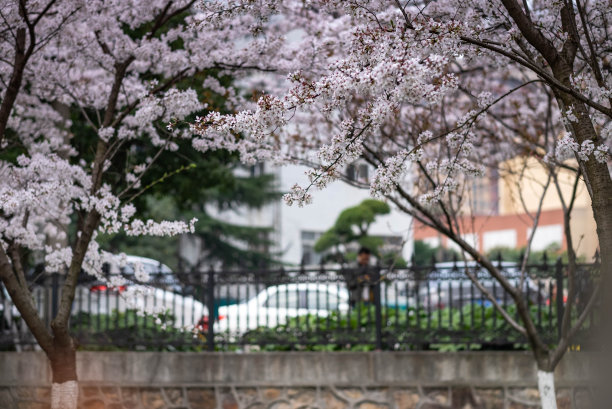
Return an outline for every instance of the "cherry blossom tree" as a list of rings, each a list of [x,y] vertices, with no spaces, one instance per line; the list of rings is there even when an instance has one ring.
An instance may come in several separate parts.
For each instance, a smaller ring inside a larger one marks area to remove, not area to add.
[[[496,305],[507,321],[527,338],[537,363],[542,404],[545,409],[556,408],[553,371],[596,301],[596,291],[575,323],[565,314],[559,344],[552,348],[543,341],[529,316],[527,301],[486,256],[464,239],[459,219],[466,216],[467,183],[505,160],[519,156],[535,158],[550,174],[542,189],[544,196],[549,188],[558,191],[565,213],[567,235],[576,188],[570,198],[563,195],[559,186],[560,171],[573,172],[576,187],[584,182],[591,200],[602,259],[602,275],[606,280],[612,270],[612,181],[609,168],[612,124],[611,27],[612,9],[608,1],[554,1],[480,0],[464,1],[372,0],[290,2],[270,1],[216,2],[219,13],[249,13],[260,9],[269,16],[261,31],[286,32],[283,52],[291,63],[268,75],[254,77],[245,85],[265,94],[233,116],[213,112],[198,119],[191,129],[199,135],[193,145],[203,150],[223,147],[240,151],[244,161],[265,160],[282,164],[300,161],[311,165],[309,186],[296,186],[284,197],[289,204],[307,205],[312,199],[310,192],[342,177],[345,166],[361,156],[378,168],[370,187],[373,195],[386,197],[398,207],[447,236],[488,271],[514,299],[519,315],[518,322]],[[575,254],[570,251],[569,306],[576,301]],[[535,227],[538,223],[539,210],[532,216]],[[212,9],[215,3],[204,2],[202,7]]]
[[[608,167],[611,120],[609,5],[607,1],[440,0],[436,1],[369,0],[298,0],[148,1],[11,0],[0,6],[1,63],[0,146],[2,157],[0,192],[0,277],[26,322],[50,360],[54,376],[53,407],[75,408],[77,392],[74,345],[67,326],[77,278],[82,270],[95,275],[109,256],[98,249],[95,239],[98,232],[167,235],[191,230],[189,222],[155,222],[139,220],[129,200],[143,189],[141,181],[160,155],[173,151],[177,138],[190,138],[197,150],[226,149],[239,152],[245,162],[264,160],[280,164],[300,161],[311,164],[310,186],[297,186],[285,197],[288,203],[306,204],[311,200],[310,191],[341,177],[344,166],[361,156],[378,167],[370,189],[454,240],[465,253],[478,260],[516,301],[520,320],[504,317],[527,338],[537,360],[543,407],[555,408],[552,372],[579,324],[564,319],[560,344],[553,349],[544,344],[532,322],[520,290],[507,281],[494,265],[462,237],[458,219],[464,211],[465,183],[506,158],[520,155],[537,157],[551,171],[548,186],[554,186],[559,169],[571,170],[588,188],[598,232],[604,278],[609,274],[612,261],[612,182]],[[49,331],[39,319],[28,290],[23,262],[26,250],[43,253],[47,270],[66,272],[59,310]],[[205,86],[225,96],[237,114],[207,113],[186,129],[184,119],[204,108],[193,91],[174,87],[180,79],[210,68],[233,72],[252,98],[245,98],[210,77]],[[96,141],[83,141],[71,129],[73,112],[98,132]],[[129,152],[139,143],[148,143],[158,150],[146,163],[131,163]],[[65,227],[73,221],[77,234],[67,234]],[[569,305],[575,296],[570,272]],[[404,184],[406,175],[413,179],[412,187]],[[566,202],[569,218],[573,200]],[[565,161],[573,157],[575,168]]]
[[[195,220],[158,222],[139,219],[132,201],[146,189],[146,174],[163,155],[173,154],[180,146],[177,142],[192,137],[188,128],[179,124],[190,115],[207,110],[195,91],[184,86],[186,77],[205,78],[203,86],[214,92],[223,92],[228,111],[241,102],[239,96],[222,87],[216,77],[205,73],[235,73],[275,69],[285,63],[281,56],[275,58],[278,46],[270,34],[266,38],[255,36],[264,19],[257,13],[227,15],[216,10],[196,10],[191,0],[160,0],[152,1],[10,0],[0,5],[0,94],[2,99],[0,109],[0,277],[29,329],[49,359],[53,374],[52,409],[76,409],[78,390],[74,341],[69,332],[69,320],[77,282],[81,274],[91,274],[106,281],[101,273],[104,262],[116,262],[116,258],[100,249],[95,237],[102,233],[111,234],[169,236],[193,231]],[[48,329],[39,315],[30,289],[27,260],[31,253],[44,260],[45,272],[58,272],[64,276],[58,310]],[[144,148],[155,152],[143,162],[136,162],[133,152]],[[122,284],[121,278],[113,278],[108,284],[115,287]],[[265,55],[276,64],[262,65],[261,58]],[[79,134],[84,123],[89,132]]]

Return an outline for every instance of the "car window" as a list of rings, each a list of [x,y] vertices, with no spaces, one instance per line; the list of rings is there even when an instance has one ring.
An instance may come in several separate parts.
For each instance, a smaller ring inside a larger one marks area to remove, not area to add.
[[[165,267],[165,266],[160,264],[142,263],[144,270],[145,271],[150,274],[172,274],[172,272],[166,268]]]
[[[163,265],[160,269],[160,265],[147,263],[142,263],[142,268],[145,273],[149,275],[152,279],[157,280],[162,280],[167,281],[175,277],[174,276],[171,270],[164,268]],[[132,263],[128,263],[120,270],[120,274],[128,278],[132,279],[135,274],[135,265]]]
[[[294,309],[298,308],[300,296],[301,294],[303,297],[303,292],[291,291],[280,291],[269,295],[263,306],[269,308],[290,308]]]
[[[325,310],[323,309],[333,310],[337,308],[338,304],[338,294],[331,294],[327,291],[313,290],[307,292],[307,296],[302,299],[307,302],[299,307],[303,308],[314,309]]]

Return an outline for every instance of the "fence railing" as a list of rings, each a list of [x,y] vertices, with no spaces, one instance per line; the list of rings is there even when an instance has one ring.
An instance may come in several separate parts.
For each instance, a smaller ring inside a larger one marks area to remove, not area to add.
[[[283,349],[492,349],[526,348],[526,339],[511,327],[496,309],[494,303],[520,322],[514,301],[507,290],[476,264],[458,262],[390,270],[382,267],[354,268],[279,269],[252,271],[215,271],[153,274],[145,287],[130,275],[126,284],[114,288],[96,280],[85,280],[79,284],[72,309],[71,332],[83,348],[98,348],[228,350],[240,348]],[[531,317],[546,343],[556,343],[560,332],[560,323],[566,309],[567,266],[559,262],[528,265],[522,275],[519,267],[512,263],[496,262],[508,283],[518,289],[528,304]],[[3,288],[0,294],[0,348],[22,348],[35,342]],[[47,325],[57,310],[62,282],[61,275],[52,275],[33,287],[34,301]],[[598,264],[578,265],[577,295],[572,318],[584,308],[598,278]],[[598,321],[594,312],[586,321],[575,343],[581,343],[581,336]],[[476,286],[469,276],[479,281]]]

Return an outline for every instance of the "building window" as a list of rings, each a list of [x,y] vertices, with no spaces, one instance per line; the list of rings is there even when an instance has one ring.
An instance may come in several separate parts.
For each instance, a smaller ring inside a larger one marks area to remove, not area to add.
[[[472,214],[477,215],[489,215],[498,214],[498,203],[499,199],[498,184],[498,172],[496,170],[488,172],[483,177],[473,178],[471,186],[471,193],[470,202]]]
[[[321,232],[307,231],[301,231],[301,240],[302,254],[301,263],[304,265],[315,265],[320,264],[323,254],[315,252],[314,247],[315,243],[322,234]]]
[[[369,178],[368,171],[369,170],[368,165],[364,164],[360,164],[359,166],[358,179],[360,182],[368,183],[369,182]]]
[[[483,237],[483,250],[488,251],[494,248],[498,247],[517,248],[517,230],[513,229],[505,229],[501,230],[490,231],[484,232]]]
[[[354,163],[347,166],[346,172],[346,176],[348,180],[353,181],[364,183],[369,183],[369,168],[367,164],[361,163]]]
[[[490,191],[491,213],[494,214],[499,214],[499,173],[497,169],[492,169],[490,173],[489,180],[490,188],[489,186]]]
[[[263,162],[260,162],[250,166],[249,168],[251,177],[256,177],[264,175],[264,173],[265,167]]]
[[[560,224],[555,225],[542,225],[538,226],[534,236],[531,248],[532,251],[542,251],[556,244],[560,248],[564,238],[563,226]],[[532,228],[528,228],[526,238],[528,241],[532,233]]]
[[[347,168],[346,175],[348,180],[353,181],[355,181],[356,173],[356,169],[355,165],[351,164],[347,166]]]

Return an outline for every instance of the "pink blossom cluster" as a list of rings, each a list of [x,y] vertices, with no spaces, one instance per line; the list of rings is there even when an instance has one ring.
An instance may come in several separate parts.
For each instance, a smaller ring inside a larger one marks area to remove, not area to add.
[[[22,1],[10,0],[1,4],[0,67],[0,90],[3,100],[12,91],[6,87],[17,75],[21,77],[5,130],[0,136],[0,246],[6,254],[15,248],[32,250],[48,271],[66,272],[73,262],[80,237],[86,237],[82,269],[101,278],[102,264],[113,263],[116,257],[101,250],[96,240],[99,234],[115,234],[167,236],[193,232],[196,220],[141,220],[132,201],[147,188],[143,178],[161,156],[177,150],[181,139],[193,140],[194,145],[201,143],[184,123],[189,116],[208,110],[196,90],[179,83],[187,78],[202,82],[204,87],[227,99],[227,109],[247,106],[250,100],[237,92],[234,86],[225,86],[217,79],[230,74],[238,81],[249,83],[251,72],[287,70],[292,55],[281,52],[287,30],[274,28],[269,18],[274,11],[273,2],[198,2],[194,0],[78,0]],[[144,160],[134,158],[141,145],[152,146],[154,154]],[[19,61],[24,50],[28,50],[24,69],[20,70]],[[69,234],[69,225],[79,219],[76,234]],[[214,149],[223,148],[223,140],[214,140]],[[239,141],[228,141],[228,148],[237,149]]]
[[[259,8],[255,14],[262,22],[255,33],[271,33],[283,62],[276,71],[254,75],[242,84],[258,98],[252,102],[244,100],[235,114],[212,112],[198,119],[191,129],[197,136],[193,145],[202,150],[222,148],[237,150],[245,162],[272,161],[278,164],[301,162],[311,165],[306,186],[296,186],[284,196],[287,204],[311,202],[310,190],[322,189],[341,176],[348,164],[361,157],[377,168],[369,189],[373,195],[394,196],[399,188],[421,197],[423,203],[446,202],[458,209],[468,183],[512,157],[530,155],[555,166],[570,156],[582,162],[594,157],[598,162],[609,162],[610,96],[612,77],[607,71],[601,79],[584,54],[577,53],[581,73],[571,77],[573,92],[590,102],[589,118],[602,137],[574,147],[572,136],[561,136],[580,119],[575,107],[560,107],[533,67],[523,63],[538,51],[521,37],[521,32],[501,1],[475,0],[465,2],[442,0],[429,2],[349,1],[271,1],[233,1],[228,9],[216,8],[216,18],[225,13],[237,17],[241,11],[252,14],[255,3]],[[529,4],[529,17],[553,48],[567,47],[568,38],[559,15],[564,4],[552,0]],[[611,45],[608,23],[610,10],[605,1],[589,2],[589,40],[597,45],[584,43],[581,47],[602,50]],[[406,179],[412,180],[413,188],[403,186]],[[577,27],[584,35],[582,22],[577,21]]]

